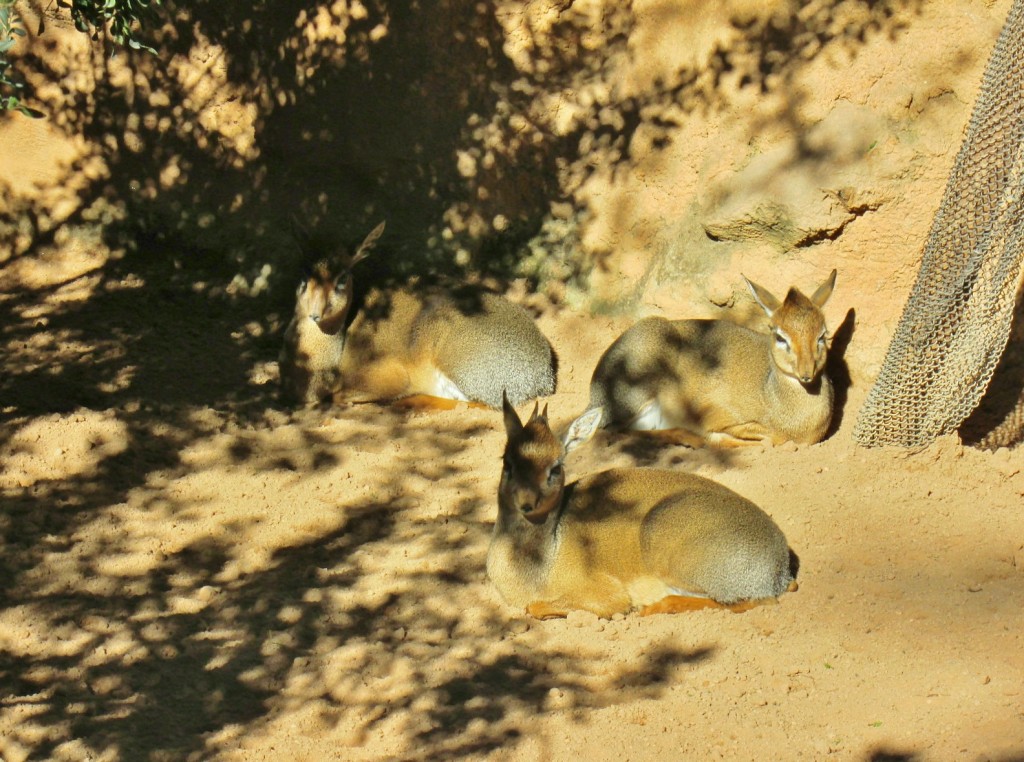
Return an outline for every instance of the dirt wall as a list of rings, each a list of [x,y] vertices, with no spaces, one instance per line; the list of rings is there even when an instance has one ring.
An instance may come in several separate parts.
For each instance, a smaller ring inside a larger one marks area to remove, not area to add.
[[[292,219],[311,232],[312,248],[345,247],[382,218],[389,222],[386,249],[373,277],[429,271],[527,275],[548,295],[578,307],[635,314],[714,315],[730,307],[750,308],[741,273],[781,293],[791,282],[810,289],[835,266],[841,274],[828,317],[834,328],[855,307],[857,327],[848,353],[855,382],[873,379],[910,284],[1007,2],[685,2],[469,3],[441,0],[423,4],[280,2],[237,13],[205,3],[166,6],[166,24],[147,31],[158,53],[121,51],[113,59],[72,29],[56,8],[20,3],[30,35],[13,50],[46,118],[35,122],[15,113],[0,118],[3,256],[44,255],[50,242],[80,238],[102,256],[139,252],[179,258],[184,268],[214,268],[209,281],[283,305],[303,254]]]

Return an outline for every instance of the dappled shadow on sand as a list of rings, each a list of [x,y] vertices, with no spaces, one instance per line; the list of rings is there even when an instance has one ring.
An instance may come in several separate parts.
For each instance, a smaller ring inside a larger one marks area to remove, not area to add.
[[[586,722],[587,710],[605,707],[645,698],[656,699],[664,692],[671,676],[685,666],[698,664],[712,655],[712,649],[704,648],[687,651],[670,647],[661,647],[643,655],[634,667],[597,686],[590,671],[572,652],[519,653],[497,659],[470,674],[449,680],[435,688],[444,702],[430,712],[429,729],[417,735],[418,744],[425,742],[448,754],[460,755],[508,748],[530,733],[529,719],[532,714],[550,709],[553,696],[557,697],[562,708],[578,721]],[[521,712],[519,722],[503,722],[512,711]],[[464,733],[467,727],[488,728],[484,733]]]
[[[586,710],[659,694],[668,676],[710,655],[710,649],[657,648],[618,672],[599,669],[577,650],[550,646],[535,650],[515,644],[506,608],[457,591],[484,585],[482,567],[492,507],[476,476],[452,465],[484,430],[467,425],[446,434],[387,410],[369,416],[366,405],[351,425],[330,413],[314,412],[280,423],[275,433],[261,423],[222,420],[226,432],[192,433],[211,445],[184,466],[170,452],[204,449],[199,442],[136,442],[130,469],[121,455],[100,463],[95,473],[4,491],[3,622],[12,636],[24,627],[23,639],[8,639],[0,660],[0,675],[10,690],[0,711],[0,722],[21,718],[10,739],[36,758],[48,758],[72,744],[79,752],[126,758],[202,758],[217,748],[231,748],[261,724],[310,710],[356,745],[381,726],[398,735],[393,745],[453,754],[506,747],[520,736],[523,716],[543,709],[556,690],[575,719],[586,722]],[[231,508],[226,498],[191,487],[205,468],[216,474],[244,468],[250,475],[253,508],[216,519]],[[289,515],[310,510],[291,501],[313,499],[300,485],[324,477],[341,488],[322,501],[326,516],[306,521],[321,527],[259,539]],[[421,509],[423,484],[446,483],[455,503]],[[358,453],[395,447],[384,470],[361,467]],[[319,446],[332,453],[327,461],[314,454]],[[299,445],[273,447],[298,435]],[[514,618],[519,633],[529,628]]]
[[[10,688],[0,709],[8,747],[40,759],[66,754],[131,759],[202,759],[259,738],[262,727],[311,713],[354,746],[387,732],[391,751],[416,748],[416,755],[480,752],[515,744],[524,737],[526,717],[547,708],[586,723],[589,710],[661,694],[670,675],[678,676],[713,652],[663,645],[617,670],[597,666],[585,652],[544,641],[526,645],[515,639],[531,627],[486,593],[483,565],[493,508],[491,476],[472,473],[459,463],[499,422],[492,410],[418,416],[372,405],[292,413],[275,408],[269,390],[252,384],[241,400],[232,370],[245,368],[244,354],[178,386],[148,380],[146,363],[165,361],[139,328],[122,345],[123,355],[104,357],[99,335],[88,351],[23,356],[25,373],[7,386],[2,445],[23,473],[8,470],[2,489],[0,581],[4,594],[0,625],[8,634],[0,658],[0,680]],[[76,379],[56,395],[26,374],[63,360]],[[99,299],[72,306],[79,314],[50,313],[51,330],[103,305]],[[103,385],[104,378],[134,361],[143,365],[120,389]],[[70,453],[41,475],[30,468],[51,446]],[[85,466],[69,461],[82,437]],[[116,320],[125,304],[108,313]]]

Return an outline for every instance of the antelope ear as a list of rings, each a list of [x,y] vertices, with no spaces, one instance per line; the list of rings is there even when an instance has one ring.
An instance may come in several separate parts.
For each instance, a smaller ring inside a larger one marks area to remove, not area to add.
[[[567,454],[590,439],[599,427],[603,414],[603,407],[597,407],[586,411],[574,420],[569,426],[563,438],[563,448]]]
[[[357,249],[350,259],[349,264],[350,268],[367,257],[375,244],[385,229],[385,221],[383,221],[371,231]]]
[[[816,290],[809,299],[817,308],[821,309],[828,300],[833,291],[837,275],[837,270],[833,269],[830,275]]]
[[[510,439],[520,434],[523,430],[523,426],[514,408],[508,400],[507,395],[503,390],[503,399],[502,403],[504,424],[507,436]]]
[[[764,311],[770,319],[781,305],[778,299],[765,289],[742,275],[755,300]]]

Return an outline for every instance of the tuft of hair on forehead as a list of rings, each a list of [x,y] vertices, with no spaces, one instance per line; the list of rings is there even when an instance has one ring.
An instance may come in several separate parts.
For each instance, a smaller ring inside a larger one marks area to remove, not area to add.
[[[538,462],[556,460],[561,457],[563,450],[561,441],[556,437],[545,419],[541,418],[532,418],[524,425],[522,434],[515,444],[515,448],[520,456],[532,462]]]
[[[795,288],[790,288],[782,305],[773,317],[771,322],[776,325],[784,324],[790,329],[803,329],[815,334],[824,326],[824,318],[821,312],[807,296]]]
[[[784,305],[794,307],[798,307],[804,309],[815,309],[814,305],[811,300],[795,287],[791,287],[788,292],[785,298]]]
[[[329,260],[325,258],[316,261],[309,269],[309,277],[324,281],[333,279],[334,274]]]

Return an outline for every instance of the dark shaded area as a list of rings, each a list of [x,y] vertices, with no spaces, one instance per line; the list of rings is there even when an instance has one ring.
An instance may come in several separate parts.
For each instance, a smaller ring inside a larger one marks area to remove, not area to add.
[[[856,322],[855,308],[850,308],[841,323],[832,333],[829,351],[824,372],[832,382],[834,395],[833,416],[825,436],[826,439],[834,435],[841,427],[845,413],[849,390],[852,383],[848,364],[844,358],[854,333]]]
[[[797,553],[791,548],[789,550],[789,569],[791,577],[795,580],[798,580],[798,578],[801,562]]]
[[[259,360],[276,357],[281,339],[264,329],[274,322],[265,312],[267,305],[250,299],[238,298],[206,284],[230,280],[230,272],[218,258],[206,252],[176,249],[174,255],[153,252],[108,263],[102,272],[91,272],[39,290],[10,293],[0,301],[0,332],[6,344],[6,372],[0,380],[0,422],[21,416],[73,411],[76,407],[153,409],[184,404],[200,404],[252,411],[266,406],[265,390],[250,380],[250,371]],[[47,309],[45,318],[35,319],[24,315],[77,289],[93,289],[89,299],[63,302],[58,309]],[[191,255],[187,271],[182,263]]]
[[[871,762],[915,762],[921,759],[921,755],[916,752],[910,751],[898,751],[894,749],[879,749],[869,753],[867,759]]]
[[[345,568],[346,556],[362,544],[386,537],[395,519],[388,506],[368,505],[352,514],[340,530],[309,545],[279,551],[273,569],[226,585],[216,580],[230,557],[229,549],[212,540],[174,555],[153,573],[146,594],[105,597],[72,593],[65,596],[18,596],[10,603],[59,607],[52,625],[109,619],[129,628],[134,639],[151,645],[149,658],[112,660],[101,666],[83,666],[81,660],[89,650],[71,657],[24,660],[11,653],[0,656],[0,671],[6,684],[17,684],[16,694],[59,696],[36,722],[58,724],[70,718],[69,738],[86,739],[95,751],[117,752],[122,759],[146,759],[159,750],[178,756],[203,746],[201,736],[230,724],[250,721],[265,714],[271,698],[279,691],[293,659],[305,654],[325,630],[344,639],[365,635],[379,611],[360,611],[339,627],[325,624],[337,615],[320,604],[304,605],[299,620],[287,627],[287,646],[267,658],[265,645],[282,630],[278,612],[309,588],[321,586],[315,572],[318,566]],[[141,613],[150,610],[166,611],[169,597],[178,592],[170,578],[187,576],[193,590],[210,584],[218,590],[218,601],[197,615],[166,614],[148,619]],[[43,743],[34,750],[40,759],[53,757],[57,744]],[[353,584],[355,576],[349,569],[332,580],[334,584]],[[77,674],[53,681],[34,677],[45,674]],[[102,627],[94,637],[93,648],[103,648]],[[122,701],[131,709],[127,712],[116,711]],[[259,673],[254,679],[245,675],[252,671]]]
[[[968,445],[989,449],[1018,444],[1024,436],[1024,301],[1018,295],[1008,341],[980,403],[961,425],[959,431],[962,441]]]
[[[454,678],[440,685],[437,690],[444,700],[430,715],[431,729],[419,734],[418,741],[443,750],[444,754],[458,757],[504,749],[529,733],[529,729],[500,725],[504,715],[513,709],[525,709],[535,712],[542,712],[553,691],[567,692],[572,698],[566,710],[575,713],[620,704],[626,695],[630,700],[658,698],[668,686],[675,671],[697,665],[711,657],[714,649],[702,648],[688,651],[662,646],[642,655],[634,670],[613,680],[611,685],[600,691],[590,689],[584,664],[567,653],[561,653],[552,658],[531,654],[513,655],[482,666],[469,678]],[[499,727],[478,737],[451,730],[458,728],[464,729],[475,718]]]

